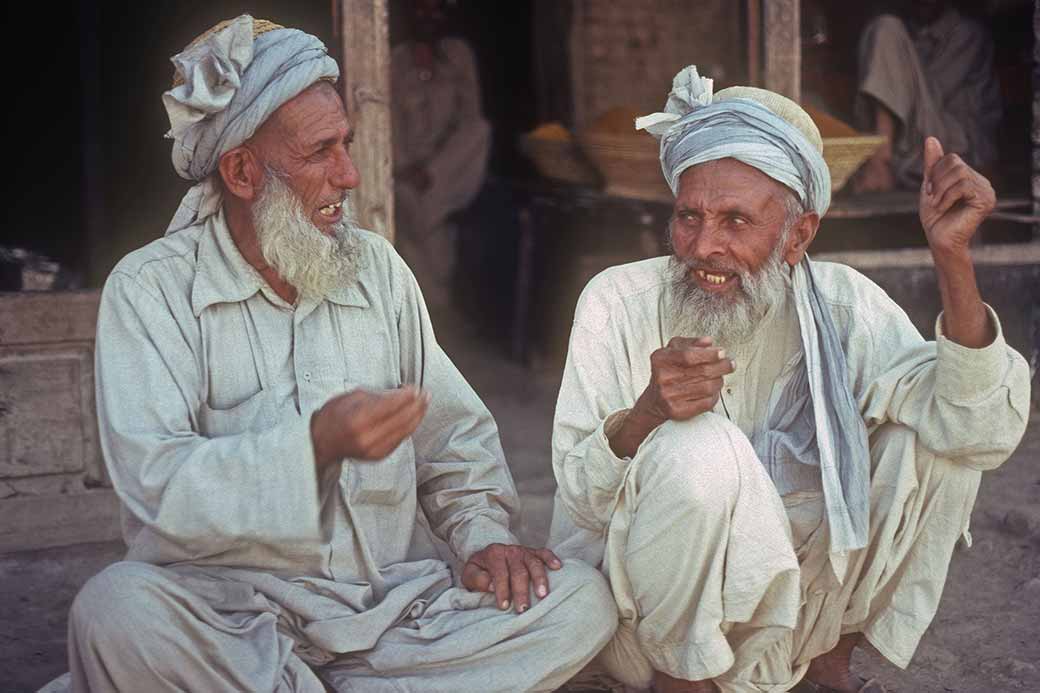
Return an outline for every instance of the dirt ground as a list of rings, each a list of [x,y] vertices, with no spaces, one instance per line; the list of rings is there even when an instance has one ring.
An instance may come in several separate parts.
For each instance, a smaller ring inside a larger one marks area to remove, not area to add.
[[[858,674],[878,677],[890,691],[905,693],[979,693],[1013,691],[1040,692],[1040,414],[1034,411],[1026,437],[1012,458],[999,469],[984,476],[973,518],[973,548],[957,548],[939,612],[908,671],[901,671],[871,652],[858,652],[854,664]],[[65,634],[67,610],[77,591],[88,578],[123,555],[122,543],[114,542],[0,555],[0,693],[33,691],[66,670]],[[544,540],[548,527],[553,487],[549,457],[551,421],[559,377],[557,373],[536,373],[505,360],[498,347],[491,347],[457,323],[444,325],[439,331],[449,353],[497,417],[507,454],[523,498],[519,534],[531,543]]]

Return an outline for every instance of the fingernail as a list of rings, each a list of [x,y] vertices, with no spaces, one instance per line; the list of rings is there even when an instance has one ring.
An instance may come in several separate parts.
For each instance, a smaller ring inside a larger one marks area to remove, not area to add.
[[[932,186],[931,181],[927,182],[925,187],[926,193],[929,197],[932,193]]]
[[[718,353],[718,357],[720,360],[726,357],[726,352],[724,349],[720,349]]]
[[[500,607],[503,611],[509,608],[510,602],[507,600],[503,600],[505,601],[500,602]]]
[[[736,364],[737,366],[735,359],[730,359],[731,367],[734,371],[736,368]]]
[[[547,589],[543,586],[538,586],[536,590],[536,594],[540,597],[544,597],[547,593]]]
[[[528,605],[524,604],[526,605],[521,605],[519,609],[519,613],[523,613],[528,609]]]

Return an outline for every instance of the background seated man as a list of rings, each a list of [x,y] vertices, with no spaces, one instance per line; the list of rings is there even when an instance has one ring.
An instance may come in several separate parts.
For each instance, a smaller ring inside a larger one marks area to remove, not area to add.
[[[897,187],[915,189],[921,184],[924,168],[922,142],[929,135],[939,138],[946,151],[959,154],[970,166],[988,168],[997,159],[997,131],[1001,118],[1001,98],[994,71],[992,39],[984,26],[960,13],[948,0],[915,0],[906,3],[901,16],[886,14],[869,23],[862,36],[859,51],[859,85],[856,100],[857,117],[863,127],[887,136],[888,140],[860,170],[852,182],[856,192],[893,190]]]
[[[178,79],[163,96],[170,118],[174,168],[194,182],[164,237],[124,257],[105,282],[96,343],[99,429],[107,468],[122,504],[127,558],[91,579],[77,596],[70,613],[69,654],[73,691],[136,691],[386,691],[549,690],[564,683],[608,640],[615,626],[615,608],[601,576],[577,562],[562,563],[548,550],[518,546],[508,522],[517,498],[490,413],[438,346],[415,279],[387,241],[352,224],[347,193],[360,182],[349,152],[353,131],[335,86],[338,67],[314,36],[243,16],[215,27],[173,58]]]
[[[609,579],[619,610],[619,628],[598,661],[628,686],[658,691],[785,691],[806,678],[803,688],[826,691],[881,691],[880,684],[859,682],[849,671],[852,649],[865,638],[892,663],[905,668],[936,611],[954,544],[967,530],[982,470],[996,468],[1015,450],[1029,415],[1029,370],[1023,358],[1005,344],[996,315],[980,299],[968,244],[995,201],[988,182],[933,138],[927,141],[919,214],[935,263],[943,304],[935,342],[925,342],[902,310],[877,286],[847,266],[810,262],[805,253],[830,202],[830,180],[817,127],[797,104],[775,93],[738,86],[717,93],[691,66],[677,75],[664,112],[636,120],[661,139],[662,168],[676,197],[669,231],[673,255],[610,268],[590,281],[578,304],[554,423],[553,460],[558,489],[550,544],[558,554],[597,563]]]

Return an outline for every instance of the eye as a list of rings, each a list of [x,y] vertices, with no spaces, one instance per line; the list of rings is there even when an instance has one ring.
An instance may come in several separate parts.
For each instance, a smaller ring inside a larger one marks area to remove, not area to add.
[[[732,215],[730,218],[731,223],[736,226],[743,226],[749,224],[749,220],[747,218],[740,215]]]

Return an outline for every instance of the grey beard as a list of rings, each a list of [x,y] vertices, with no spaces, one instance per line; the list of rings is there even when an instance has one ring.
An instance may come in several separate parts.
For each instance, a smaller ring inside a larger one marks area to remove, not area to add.
[[[738,272],[740,279],[737,293],[732,296],[717,295],[703,290],[690,275],[691,268],[686,262],[673,254],[669,261],[667,271],[672,297],[671,326],[673,336],[698,337],[712,337],[717,345],[736,345],[745,343],[751,337],[771,306],[783,300],[789,276],[789,269],[782,257],[787,234],[784,233],[763,266],[754,272]],[[719,270],[735,271],[731,268],[714,267]]]
[[[359,255],[356,234],[356,227],[349,205],[349,197],[343,201],[343,219],[334,229],[334,236],[325,235],[309,218],[299,198],[277,172],[269,170],[265,184],[252,210],[254,224],[261,253],[266,261],[282,279],[294,287],[301,298],[324,299],[333,289],[351,284],[356,280],[359,268]]]

